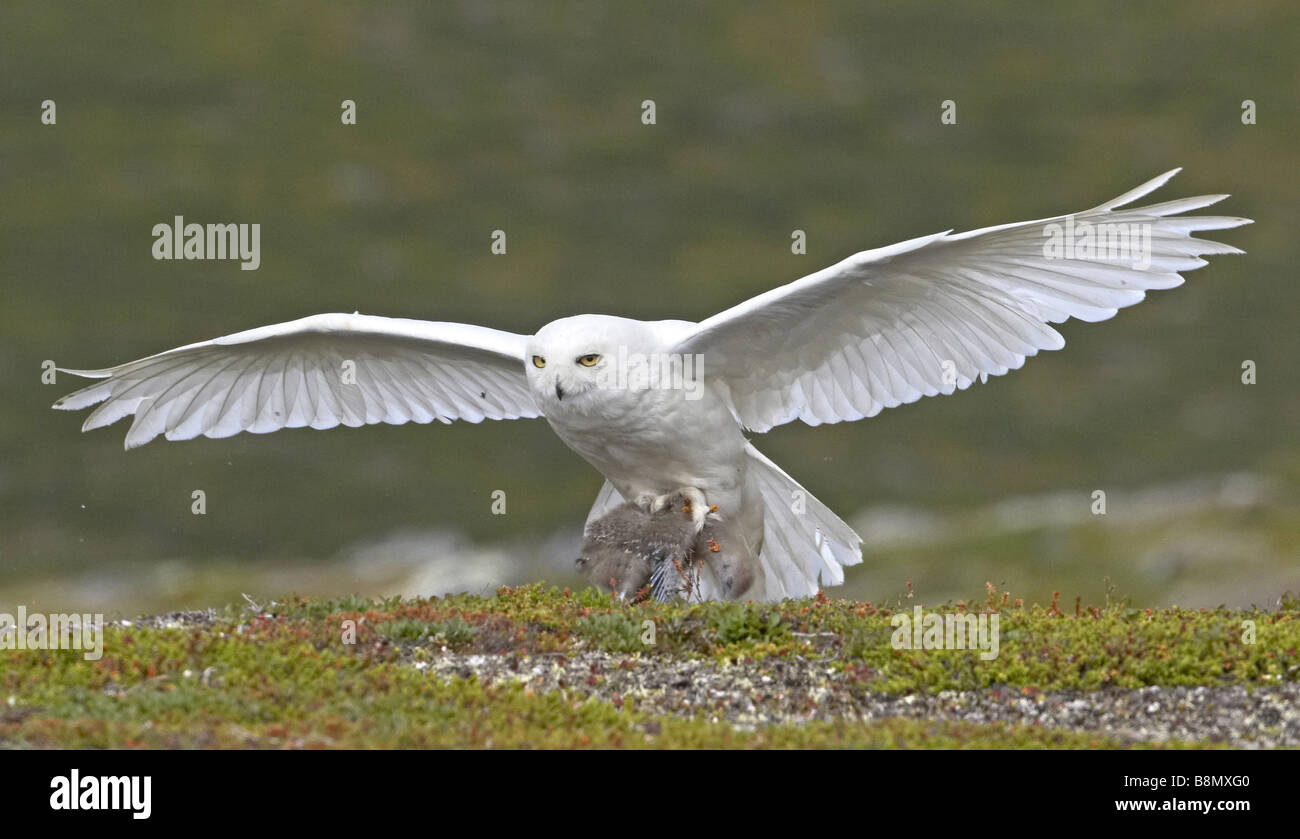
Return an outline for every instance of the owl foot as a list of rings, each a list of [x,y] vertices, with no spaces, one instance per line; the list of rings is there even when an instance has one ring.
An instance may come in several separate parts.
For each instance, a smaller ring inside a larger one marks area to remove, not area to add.
[[[671,503],[681,503],[681,512],[690,514],[696,533],[702,531],[708,519],[716,520],[720,519],[716,506],[709,505],[702,491],[694,487],[682,487],[674,492],[652,497],[647,508],[652,513],[660,511]],[[642,496],[637,499],[639,504],[645,496]]]

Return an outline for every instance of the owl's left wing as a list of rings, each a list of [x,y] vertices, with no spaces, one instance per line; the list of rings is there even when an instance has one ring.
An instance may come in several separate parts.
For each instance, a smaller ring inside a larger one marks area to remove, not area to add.
[[[524,371],[526,336],[474,325],[349,314],[322,314],[191,344],[111,368],[62,371],[100,380],[55,402],[55,409],[74,410],[99,404],[83,424],[83,431],[107,425],[131,414],[135,417],[124,443],[129,450],[163,434],[168,440],[227,437],[242,431],[257,433],[308,426],[318,429],[365,424],[497,419],[540,417]]]
[[[1147,290],[1172,288],[1184,282],[1179,273],[1206,265],[1200,255],[1242,253],[1235,247],[1192,237],[1194,231],[1231,228],[1250,223],[1248,219],[1219,216],[1181,216],[1177,214],[1211,205],[1228,196],[1208,195],[1129,209],[1119,209],[1161,186],[1180,170],[1175,169],[1095,208],[1071,215],[991,227],[958,234],[943,232],[856,254],[837,264],[753,298],[700,322],[680,339],[673,351],[699,355],[705,380],[728,396],[738,419],[750,430],[763,431],[798,418],[811,425],[872,417],[885,408],[968,387],[973,381],[1021,367],[1027,355],[1064,346],[1061,335],[1048,325],[1074,318],[1098,322],[1143,299]],[[1115,248],[1099,257],[1098,249]]]

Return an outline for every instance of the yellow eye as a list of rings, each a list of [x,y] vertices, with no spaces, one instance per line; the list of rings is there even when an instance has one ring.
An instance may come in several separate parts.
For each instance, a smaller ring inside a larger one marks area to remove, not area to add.
[[[601,356],[598,354],[590,354],[579,357],[577,360],[580,364],[586,367],[592,367],[599,361]]]
[[[546,363],[545,359],[537,355],[532,355],[532,363],[535,367],[540,369],[545,367]]]

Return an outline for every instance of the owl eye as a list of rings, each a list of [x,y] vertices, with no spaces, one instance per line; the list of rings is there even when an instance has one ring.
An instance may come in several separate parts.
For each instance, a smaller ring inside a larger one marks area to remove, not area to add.
[[[546,360],[542,357],[537,355],[533,355],[531,360],[533,365],[537,368],[541,369],[546,366]]]
[[[599,361],[601,356],[593,353],[582,356],[577,359],[578,363],[586,367],[592,367]]]

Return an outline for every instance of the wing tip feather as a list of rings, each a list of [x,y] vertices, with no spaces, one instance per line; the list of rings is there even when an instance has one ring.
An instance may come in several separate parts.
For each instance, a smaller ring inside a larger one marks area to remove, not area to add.
[[[1106,211],[1127,205],[1157,190],[1182,171],[1182,167],[1175,167],[1124,193],[1094,208],[1088,212]]]

